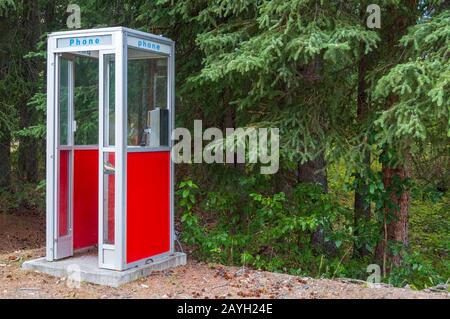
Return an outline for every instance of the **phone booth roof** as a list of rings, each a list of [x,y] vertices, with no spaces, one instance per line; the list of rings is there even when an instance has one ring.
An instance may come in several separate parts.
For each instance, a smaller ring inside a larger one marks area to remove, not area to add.
[[[164,43],[168,45],[172,45],[176,42],[168,38],[161,35],[157,35],[137,30],[132,29],[125,27],[108,27],[106,28],[99,28],[78,30],[62,31],[53,32],[48,35],[49,38],[54,37],[62,39],[81,37],[86,37],[93,36],[91,37],[109,35],[118,33],[125,34],[129,36],[136,37],[141,39],[154,40],[159,43]],[[92,43],[87,42],[83,43],[78,43],[78,48],[76,42],[69,43],[69,47],[80,49],[87,45],[96,45],[100,47],[104,45],[110,47],[115,45],[112,42],[108,40],[104,43],[100,38],[100,42],[96,43]],[[59,46],[61,48],[66,47],[64,41],[62,41]],[[161,51],[157,49],[154,51],[158,52]],[[89,48],[93,50],[93,47]]]

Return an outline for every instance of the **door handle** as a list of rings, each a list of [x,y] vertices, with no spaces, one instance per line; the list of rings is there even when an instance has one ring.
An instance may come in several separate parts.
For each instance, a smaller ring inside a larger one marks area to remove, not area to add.
[[[115,167],[108,161],[106,162],[104,162],[103,169],[104,174],[109,174],[107,175],[115,174]]]

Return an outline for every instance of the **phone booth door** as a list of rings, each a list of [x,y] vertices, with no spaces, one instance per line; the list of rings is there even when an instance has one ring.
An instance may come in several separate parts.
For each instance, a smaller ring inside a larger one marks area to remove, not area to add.
[[[56,204],[55,237],[55,259],[61,259],[73,255],[73,207],[72,202],[73,174],[73,89],[74,85],[73,62],[59,54],[56,57],[56,77],[57,81],[56,100],[57,110],[56,133],[56,139],[57,147],[55,155],[56,161],[56,172],[55,176],[57,188]]]
[[[116,191],[116,174],[119,170],[116,166],[116,148],[115,137],[116,129],[115,120],[116,116],[115,108],[116,60],[114,51],[104,51],[100,53],[99,61],[100,65],[100,114],[99,147],[99,252],[99,267],[111,269],[116,269],[118,258],[115,243]]]
[[[115,60],[115,50],[101,50],[99,51],[82,51],[67,53],[59,53],[55,55],[55,76],[56,84],[55,103],[56,107],[55,128],[55,140],[56,144],[55,155],[55,209],[53,233],[54,237],[54,259],[60,259],[72,256],[76,250],[82,250],[98,246],[99,267],[117,269],[120,262],[115,249],[116,175],[118,170],[116,166],[115,119],[115,87],[116,83]]]

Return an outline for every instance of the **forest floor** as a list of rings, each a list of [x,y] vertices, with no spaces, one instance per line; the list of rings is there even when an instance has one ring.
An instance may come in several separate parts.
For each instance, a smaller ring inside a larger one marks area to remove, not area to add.
[[[84,283],[76,288],[70,287],[65,279],[23,270],[19,267],[24,261],[45,255],[45,220],[43,216],[35,214],[8,214],[0,213],[0,298],[191,298],[306,298],[310,299],[325,298],[411,298],[418,299],[441,298],[450,298],[450,293],[429,292],[383,286],[379,287],[370,287],[363,282],[355,283],[337,279],[333,280],[305,278],[287,275],[200,262],[188,258],[188,264],[182,267],[154,273],[150,276],[117,288],[113,288]]]

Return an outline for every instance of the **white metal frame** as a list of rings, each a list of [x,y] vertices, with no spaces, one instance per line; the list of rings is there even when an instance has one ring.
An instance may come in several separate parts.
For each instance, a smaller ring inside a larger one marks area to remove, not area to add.
[[[99,54],[99,127],[99,168],[98,172],[99,184],[99,191],[98,196],[99,204],[99,216],[98,245],[99,247],[98,254],[99,268],[116,269],[117,259],[120,263],[120,255],[113,244],[104,244],[104,226],[105,222],[104,217],[104,206],[105,202],[104,195],[104,179],[105,175],[103,170],[104,160],[104,154],[111,153],[117,154],[116,143],[114,146],[106,145],[105,147],[105,133],[110,131],[108,130],[109,120],[109,114],[105,114],[105,108],[107,108],[109,112],[109,74],[108,70],[105,70],[105,55],[112,54],[116,55],[118,53],[114,50],[102,50]],[[116,104],[117,101],[114,101],[114,109]],[[117,125],[115,128],[115,133],[117,130]],[[117,72],[115,71],[115,76],[117,76]],[[115,206],[114,212],[117,211]],[[117,69],[117,65],[113,66]],[[117,179],[115,179],[115,183],[117,183]]]
[[[60,67],[62,56],[57,53],[55,61],[55,76],[57,80],[57,84],[55,88],[55,104],[56,108],[55,125],[56,136],[55,137],[56,149],[55,153],[56,173],[53,178],[55,185],[59,185],[60,173],[60,151],[69,151],[68,164],[68,186],[67,225],[67,234],[59,238],[59,214],[55,213],[55,221],[53,225],[53,231],[56,235],[54,243],[54,254],[55,258],[60,259],[73,255],[73,196],[72,192],[73,186],[74,141],[74,133],[73,129],[74,115],[74,103],[73,99],[74,85],[74,65],[72,61],[68,60],[67,79],[68,92],[67,119],[67,145],[61,145],[60,136],[60,106],[59,102],[60,86]],[[59,208],[59,201],[60,197],[58,193],[61,190],[57,189],[55,192],[54,204],[57,211]]]
[[[164,37],[122,27],[96,29],[58,32],[50,34],[48,39],[47,68],[47,156],[46,160],[47,170],[47,195],[46,199],[47,211],[47,243],[46,256],[47,260],[52,261],[58,258],[55,250],[58,244],[57,237],[57,202],[58,154],[57,150],[58,144],[58,101],[57,90],[59,83],[57,75],[57,62],[56,53],[74,53],[84,51],[99,51],[99,57],[99,188],[99,267],[119,270],[123,270],[142,265],[166,255],[174,254],[174,164],[170,160],[170,248],[167,252],[131,263],[126,263],[126,210],[127,152],[139,152],[170,151],[174,143],[169,135],[169,147],[153,148],[127,147],[127,55],[128,47],[136,48],[136,39],[141,39],[148,47],[138,49],[150,51],[159,55],[168,57],[168,87],[167,94],[169,114],[169,134],[175,126],[174,122],[175,106],[175,46],[173,41]],[[115,152],[115,242],[114,246],[103,244],[103,208],[103,189],[103,154],[106,150]],[[103,147],[104,121],[104,64],[103,59],[105,54],[115,53],[115,147]],[[57,47],[58,39],[93,37],[101,37],[111,35],[111,44],[100,44],[93,47],[86,46],[80,47]],[[129,36],[133,37],[133,44],[127,42]],[[84,146],[94,150],[96,146]],[[84,148],[79,145],[75,148]]]

